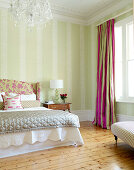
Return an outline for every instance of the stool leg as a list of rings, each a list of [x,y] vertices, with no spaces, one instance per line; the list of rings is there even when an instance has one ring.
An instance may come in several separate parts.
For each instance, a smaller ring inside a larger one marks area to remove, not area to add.
[[[115,134],[114,136],[116,141],[116,145],[117,147],[117,142],[118,138]]]

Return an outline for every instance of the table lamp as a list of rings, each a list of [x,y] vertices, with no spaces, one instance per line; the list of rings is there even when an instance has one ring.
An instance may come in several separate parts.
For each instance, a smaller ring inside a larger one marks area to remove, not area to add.
[[[55,97],[54,101],[55,103],[59,103],[59,94],[58,89],[63,88],[63,80],[50,80],[50,88],[55,89]]]

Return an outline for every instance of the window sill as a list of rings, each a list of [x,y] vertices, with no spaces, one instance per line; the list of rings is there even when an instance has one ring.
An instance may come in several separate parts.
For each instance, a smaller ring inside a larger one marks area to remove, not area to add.
[[[134,99],[129,99],[131,100],[127,99],[129,100],[125,99],[116,99],[116,103],[134,103]]]

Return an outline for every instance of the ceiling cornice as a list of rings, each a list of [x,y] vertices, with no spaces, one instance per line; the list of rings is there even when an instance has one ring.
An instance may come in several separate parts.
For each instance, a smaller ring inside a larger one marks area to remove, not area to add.
[[[118,1],[120,2],[116,2],[108,5],[98,11],[96,11],[96,13],[90,16],[88,20],[88,25],[95,23],[100,21],[106,17],[107,17],[115,12],[116,12],[124,8],[128,5],[131,4],[131,3],[128,4],[128,1]],[[129,11],[132,10],[133,7],[132,6],[129,10]],[[128,12],[128,10],[127,8],[126,11],[123,12]]]
[[[87,13],[82,12],[74,10],[70,8],[60,7],[62,6],[51,4],[52,12],[55,19],[63,21],[75,23],[76,24],[89,25],[97,22],[111,14],[121,9],[122,9],[127,6],[130,1],[131,3],[131,0],[116,0],[113,2],[108,4],[96,11]],[[10,0],[0,0],[0,8],[9,8],[10,6]]]
[[[83,12],[76,10],[75,10],[71,8],[66,8],[59,5],[51,4],[51,7],[53,11],[55,11],[63,13],[67,15],[71,15],[76,16],[82,18],[83,18],[87,15],[89,14],[84,12]]]
[[[52,11],[54,18],[60,20],[74,23],[79,24],[87,25],[87,20],[85,18],[85,14],[81,13],[77,11],[75,11],[69,8],[66,9],[66,8],[55,5],[51,5]]]

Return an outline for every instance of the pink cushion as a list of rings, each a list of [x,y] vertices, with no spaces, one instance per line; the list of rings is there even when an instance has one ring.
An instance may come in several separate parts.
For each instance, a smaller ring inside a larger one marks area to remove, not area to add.
[[[3,100],[4,104],[4,110],[19,109],[23,109],[22,105],[21,104],[21,96],[19,95],[13,97],[9,96],[2,95]]]

